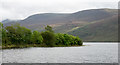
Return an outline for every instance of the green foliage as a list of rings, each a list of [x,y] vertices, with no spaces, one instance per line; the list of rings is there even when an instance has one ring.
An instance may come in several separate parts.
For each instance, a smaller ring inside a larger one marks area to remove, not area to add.
[[[2,29],[3,25],[0,21],[0,47],[2,44]]]
[[[46,32],[42,32],[41,34],[44,40],[42,41],[48,46],[54,46],[55,44],[55,39],[56,41],[55,34],[54,33],[49,31],[44,31]]]
[[[72,35],[57,33],[55,34],[51,27],[47,25],[47,27],[45,27],[46,31],[44,32],[33,31],[33,33],[31,30],[19,25],[20,24],[14,24],[16,25],[7,26],[2,28],[2,39],[3,47],[7,48],[16,47],[20,47],[24,48],[22,47],[35,46],[46,46],[44,47],[48,46],[46,47],[61,46],[69,46],[82,45],[82,42],[79,37],[72,36]]]
[[[78,45],[82,45],[82,42],[79,37],[76,37],[71,35],[59,33],[56,34],[56,40],[57,38],[56,43],[56,45],[60,45],[58,44],[68,46]]]
[[[47,25],[45,28],[45,30],[51,32],[55,32],[53,31],[51,26]]]
[[[42,37],[40,32],[36,31],[33,31],[32,37],[31,38],[31,42],[37,44],[41,44],[43,41],[43,37]]]

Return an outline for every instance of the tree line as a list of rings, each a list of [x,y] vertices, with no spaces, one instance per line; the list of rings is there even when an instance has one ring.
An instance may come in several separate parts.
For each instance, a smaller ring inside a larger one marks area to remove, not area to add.
[[[34,46],[48,47],[61,46],[73,46],[82,45],[82,40],[78,37],[67,34],[58,33],[54,33],[54,31],[53,31],[51,26],[47,25],[45,28],[45,31],[40,32],[38,31],[32,31],[29,29],[23,26],[20,26],[20,24],[10,25],[12,26],[8,26],[4,27],[1,23],[2,29],[2,43],[3,47],[18,47],[22,46],[23,47],[31,45]]]

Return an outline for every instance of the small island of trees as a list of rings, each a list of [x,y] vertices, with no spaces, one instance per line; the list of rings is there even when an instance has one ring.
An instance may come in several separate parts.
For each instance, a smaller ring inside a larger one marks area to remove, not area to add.
[[[32,31],[29,29],[25,27],[21,26],[19,25],[21,24],[17,24],[9,26],[4,27],[2,23],[1,22],[2,36],[2,48],[18,48],[33,47],[57,47],[72,46],[82,46],[82,44],[83,44],[81,39],[78,37],[67,34],[58,33],[54,33],[54,31],[53,31],[51,26],[47,25],[45,28],[45,31],[40,32],[36,31]]]

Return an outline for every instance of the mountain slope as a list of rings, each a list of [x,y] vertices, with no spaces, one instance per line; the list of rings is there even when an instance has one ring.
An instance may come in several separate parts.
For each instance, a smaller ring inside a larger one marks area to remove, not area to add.
[[[99,20],[110,17],[117,14],[117,10],[111,9],[93,9],[91,10],[87,10],[81,11],[71,14],[71,20],[72,18],[75,22],[76,20],[79,21],[85,21],[90,22],[94,21]]]
[[[98,21],[95,22],[85,26],[77,29],[67,33],[77,36],[78,36],[85,41],[117,41],[118,39],[118,16],[116,15],[117,16],[113,16],[109,18]]]
[[[44,27],[47,25],[48,25],[52,26],[54,31],[57,33],[68,33],[73,35],[78,36],[84,40],[85,41],[117,41],[117,29],[118,31],[117,27],[118,23],[117,25],[117,18],[118,10],[116,9],[91,9],[89,10],[85,10],[73,13],[50,13],[38,14],[32,15],[23,20],[18,20],[18,21],[21,25],[26,27],[32,30],[44,31]],[[5,25],[3,26],[8,26],[12,24],[16,24],[14,23],[17,21],[5,20],[3,24]]]

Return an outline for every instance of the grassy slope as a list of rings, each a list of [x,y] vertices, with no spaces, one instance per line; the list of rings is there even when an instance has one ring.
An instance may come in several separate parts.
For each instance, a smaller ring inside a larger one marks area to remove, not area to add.
[[[112,17],[98,21],[95,22],[85,26],[77,29],[73,31],[67,33],[77,36],[78,36],[85,41],[117,41],[118,37],[118,21],[117,16],[114,16]]]
[[[57,27],[53,27],[54,31],[57,33],[67,33],[71,31],[76,30],[76,29],[88,24],[89,23],[83,22],[70,22],[72,23],[67,23]]]

